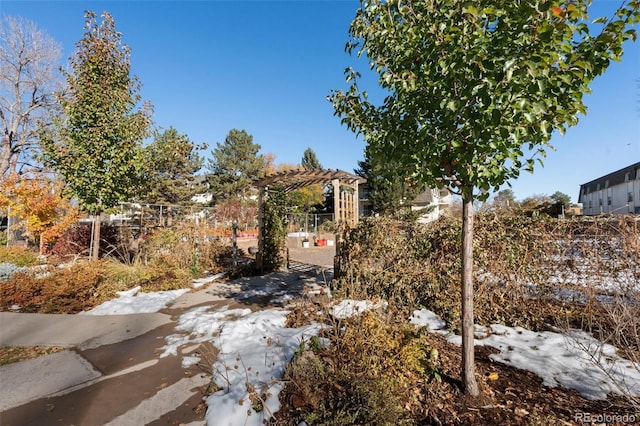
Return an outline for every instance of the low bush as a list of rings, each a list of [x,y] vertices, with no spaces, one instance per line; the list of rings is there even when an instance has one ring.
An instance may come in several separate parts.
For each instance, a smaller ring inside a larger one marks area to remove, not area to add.
[[[40,263],[38,256],[38,253],[23,247],[12,247],[0,246],[0,263],[10,263],[20,267],[32,266]]]
[[[63,257],[71,255],[89,254],[89,250],[92,237],[92,224],[88,223],[79,223],[68,229],[64,234],[57,238],[47,251],[47,253]],[[122,245],[120,237],[120,232],[117,226],[105,224],[102,224],[100,231],[100,256],[111,255],[118,252]]]
[[[219,239],[202,236],[194,227],[183,226],[178,228],[159,228],[153,230],[146,235],[140,246],[139,258],[142,263],[152,265],[169,273],[173,269],[177,275],[182,273],[178,271],[186,271],[193,277],[199,277],[206,271],[210,273],[216,273],[226,269],[227,260],[231,258],[231,247],[225,244]]]
[[[44,274],[40,270],[37,275],[24,270],[12,274],[11,279],[0,285],[0,310],[8,310],[15,306],[19,306],[21,312],[53,313],[64,313],[71,314],[90,309],[106,301],[117,297],[117,292],[140,286],[143,292],[170,290],[190,287],[191,277],[188,271],[160,267],[156,265],[126,265],[114,260],[79,262],[69,267],[53,269]]]
[[[22,312],[55,313],[76,313],[93,307],[97,304],[96,291],[104,275],[104,267],[102,263],[92,262],[75,264],[71,267],[58,270],[45,276],[36,276],[26,273],[15,273],[11,279],[0,286],[0,300],[2,310],[6,310],[15,305],[20,306]]]
[[[437,377],[437,353],[430,350],[428,333],[421,333],[406,324],[406,319],[389,311],[381,313],[371,311],[334,323],[332,328],[325,333],[328,339],[327,344],[321,345],[319,340],[312,339],[310,344],[303,344],[288,366],[285,375],[286,387],[280,397],[286,400],[283,404],[290,411],[278,413],[290,424],[298,424],[303,421],[310,425],[342,425],[365,424],[387,425],[412,424],[410,413],[404,409],[411,397],[412,389],[417,378]]]

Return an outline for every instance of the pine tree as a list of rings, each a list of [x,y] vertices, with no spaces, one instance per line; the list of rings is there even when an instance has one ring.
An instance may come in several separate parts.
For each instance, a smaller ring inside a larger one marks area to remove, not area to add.
[[[322,166],[317,158],[316,154],[313,149],[307,148],[304,152],[303,157],[301,163],[302,167],[307,170],[315,170],[322,169]]]
[[[398,168],[393,166],[391,163],[385,162],[380,159],[371,158],[365,149],[365,159],[358,162],[359,168],[354,170],[355,174],[367,179],[367,185],[369,188],[369,194],[368,198],[372,205],[372,211],[376,213],[385,215],[397,213],[402,209],[410,204],[425,186],[416,183],[412,183],[407,177],[397,173]]]
[[[244,130],[231,129],[223,143],[217,142],[216,147],[212,152],[212,157],[208,162],[208,168],[211,172],[208,179],[214,202],[215,203],[235,197],[245,198],[252,185],[253,180],[257,179],[265,173],[266,163],[264,156],[258,153],[261,148],[259,144],[253,143],[253,137]]]
[[[202,148],[197,146],[185,134],[179,133],[175,128],[171,127],[169,129],[155,134],[154,141],[145,148],[146,182],[145,191],[140,195],[139,200],[146,203],[169,204],[176,204],[187,203],[200,190],[194,184],[194,175],[202,168],[203,160],[197,151]]]

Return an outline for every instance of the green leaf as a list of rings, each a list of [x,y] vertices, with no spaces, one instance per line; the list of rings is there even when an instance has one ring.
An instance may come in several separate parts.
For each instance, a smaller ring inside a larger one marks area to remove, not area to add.
[[[463,13],[465,13],[475,17],[478,15],[478,11],[476,7],[472,5],[468,5],[464,7],[463,8]]]

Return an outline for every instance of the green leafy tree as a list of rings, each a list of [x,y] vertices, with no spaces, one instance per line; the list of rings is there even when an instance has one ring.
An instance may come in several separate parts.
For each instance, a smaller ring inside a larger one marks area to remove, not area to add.
[[[459,0],[363,0],[350,27],[347,52],[367,57],[371,69],[379,75],[379,84],[389,94],[375,106],[357,84],[360,76],[352,67],[347,69],[346,78],[351,87],[346,91],[333,91],[330,98],[337,114],[349,128],[364,136],[372,156],[396,161],[406,174],[433,186],[446,185],[463,199],[461,291],[462,305],[462,375],[465,391],[472,396],[479,393],[474,373],[472,251],[474,199],[484,200],[509,179],[517,178],[522,169],[533,171],[535,158],[545,157],[553,132],[565,133],[566,127],[578,124],[578,114],[587,112],[582,98],[593,79],[604,72],[612,60],[621,60],[624,40],[636,38],[635,31],[627,28],[639,20],[640,1],[625,1],[611,18],[598,18],[590,25],[588,14],[589,0],[536,0],[508,1],[482,0],[474,2]]]
[[[156,133],[153,141],[145,147],[146,183],[144,190],[140,195],[140,200],[147,203],[176,204],[188,202],[195,194],[203,189],[197,187],[194,183],[194,176],[201,168],[203,164],[203,158],[198,154],[198,150],[204,148],[197,146],[191,141],[186,134],[179,133],[175,128],[171,127],[167,130]]]
[[[120,201],[127,200],[139,184],[143,165],[141,145],[149,130],[151,109],[148,103],[138,109],[140,84],[137,78],[130,76],[130,49],[121,43],[121,34],[117,31],[113,17],[105,12],[101,16],[103,22],[98,23],[95,12],[87,11],[85,15],[86,22],[84,36],[76,45],[76,54],[71,59],[71,72],[64,72],[70,96],[58,98],[66,118],[56,122],[55,134],[50,132],[42,135],[42,146],[45,157],[54,170],[63,176],[70,194],[78,199],[82,208],[94,216],[96,222],[92,258],[98,258],[100,235],[99,216],[105,210],[113,207]]]
[[[307,170],[315,170],[322,169],[322,166],[318,159],[314,150],[308,147],[303,153],[303,157],[301,163],[302,167]]]
[[[235,197],[245,197],[252,186],[252,181],[262,176],[266,168],[266,161],[264,156],[258,153],[261,147],[259,144],[253,143],[253,137],[244,130],[231,129],[223,143],[217,142],[216,147],[212,152],[212,157],[208,162],[208,168],[212,173],[208,179],[213,196],[214,202],[225,200]]]

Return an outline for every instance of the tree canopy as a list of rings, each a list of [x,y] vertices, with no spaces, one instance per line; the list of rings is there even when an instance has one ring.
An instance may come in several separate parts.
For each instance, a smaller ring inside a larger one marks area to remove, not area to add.
[[[303,153],[303,157],[301,161],[302,168],[309,170],[313,170],[322,169],[322,166],[318,159],[314,150],[308,147]]]
[[[413,182],[406,176],[398,173],[398,169],[395,164],[379,157],[372,158],[368,153],[368,148],[365,151],[365,159],[358,162],[359,168],[354,170],[355,174],[367,179],[367,185],[369,189],[368,198],[372,205],[373,212],[381,214],[393,214],[398,212],[404,207],[409,206],[415,198],[426,185]]]
[[[463,198],[462,261],[461,267],[463,380],[465,391],[474,396],[479,393],[474,374],[473,335],[473,289],[472,272],[473,200],[486,198],[509,179],[517,178],[522,169],[533,171],[536,159],[545,158],[553,132],[564,133],[567,127],[577,124],[579,115],[587,112],[582,96],[589,91],[592,80],[603,73],[612,60],[621,60],[624,41],[636,38],[636,31],[627,28],[640,20],[638,0],[624,1],[612,17],[597,18],[591,24],[588,12],[590,0],[537,0],[507,1],[483,0],[472,2],[465,0],[363,0],[350,27],[347,51],[368,59],[370,68],[379,75],[379,85],[389,93],[379,105],[372,103],[358,84],[361,75],[351,67],[346,69],[347,91],[332,91],[330,99],[343,124],[364,137],[372,157],[396,162],[400,172],[432,187],[446,186]]]
[[[635,39],[635,31],[625,28],[638,21],[638,0],[628,1],[611,18],[598,18],[590,25],[587,0],[575,1],[528,0],[517,2],[443,0],[433,1],[404,0],[391,2],[372,0],[363,2],[350,28],[351,41],[347,45],[348,52],[368,57],[370,68],[379,74],[379,85],[390,93],[379,106],[372,104],[358,85],[359,73],[351,68],[347,68],[347,80],[351,85],[348,91],[334,91],[331,96],[336,112],[350,129],[362,134],[370,146],[371,155],[398,160],[409,174],[436,186],[446,184],[456,193],[485,198],[507,180],[518,176],[522,169],[533,171],[535,159],[545,157],[553,131],[564,133],[567,127],[578,123],[578,114],[586,112],[583,97],[593,79],[604,72],[611,60],[621,60],[624,40]],[[532,155],[525,158],[525,151],[532,151]]]
[[[171,127],[161,132],[156,132],[153,141],[144,148],[145,157],[146,181],[145,189],[140,193],[139,199],[143,202],[165,204],[178,204],[188,202],[202,188],[197,188],[194,184],[195,173],[199,171],[203,164],[203,159],[198,153],[199,147],[189,139],[187,135],[179,133],[175,128]]]
[[[214,201],[219,201],[238,196],[245,196],[252,185],[252,181],[263,175],[267,164],[264,156],[258,153],[262,146],[253,142],[253,137],[244,130],[231,129],[223,143],[217,142],[208,163],[208,168],[211,172],[208,178]]]
[[[0,179],[8,174],[18,172],[25,166],[39,166],[37,159],[39,148],[37,135],[39,127],[50,125],[52,116],[57,112],[57,102],[53,94],[62,91],[62,80],[56,71],[60,54],[60,45],[45,32],[37,28],[33,22],[13,17],[4,17],[0,23],[0,88],[0,139],[4,138],[0,147]]]
[[[0,182],[0,212],[6,212],[10,210],[12,215],[18,217],[21,221],[19,225],[23,228],[26,234],[39,243],[41,254],[45,245],[59,236],[76,222],[78,218],[77,209],[71,205],[70,201],[62,196],[62,184],[58,181],[54,181],[42,175],[33,176],[29,178],[21,177],[17,174],[11,174]]]
[[[63,71],[67,82],[69,94],[58,98],[65,116],[55,121],[55,132],[43,132],[41,140],[44,153],[49,165],[63,177],[70,194],[78,199],[81,207],[91,214],[97,215],[125,200],[137,190],[142,174],[142,141],[149,133],[151,108],[148,103],[138,109],[140,84],[138,78],[130,75],[130,49],[122,44],[121,35],[116,29],[113,16],[103,11],[102,20],[99,24],[95,12],[87,11],[85,15],[85,32],[81,40],[77,42],[75,55],[70,60],[71,72]],[[98,244],[94,244],[94,258],[98,253]],[[97,226],[95,241],[99,241],[99,226]]]

